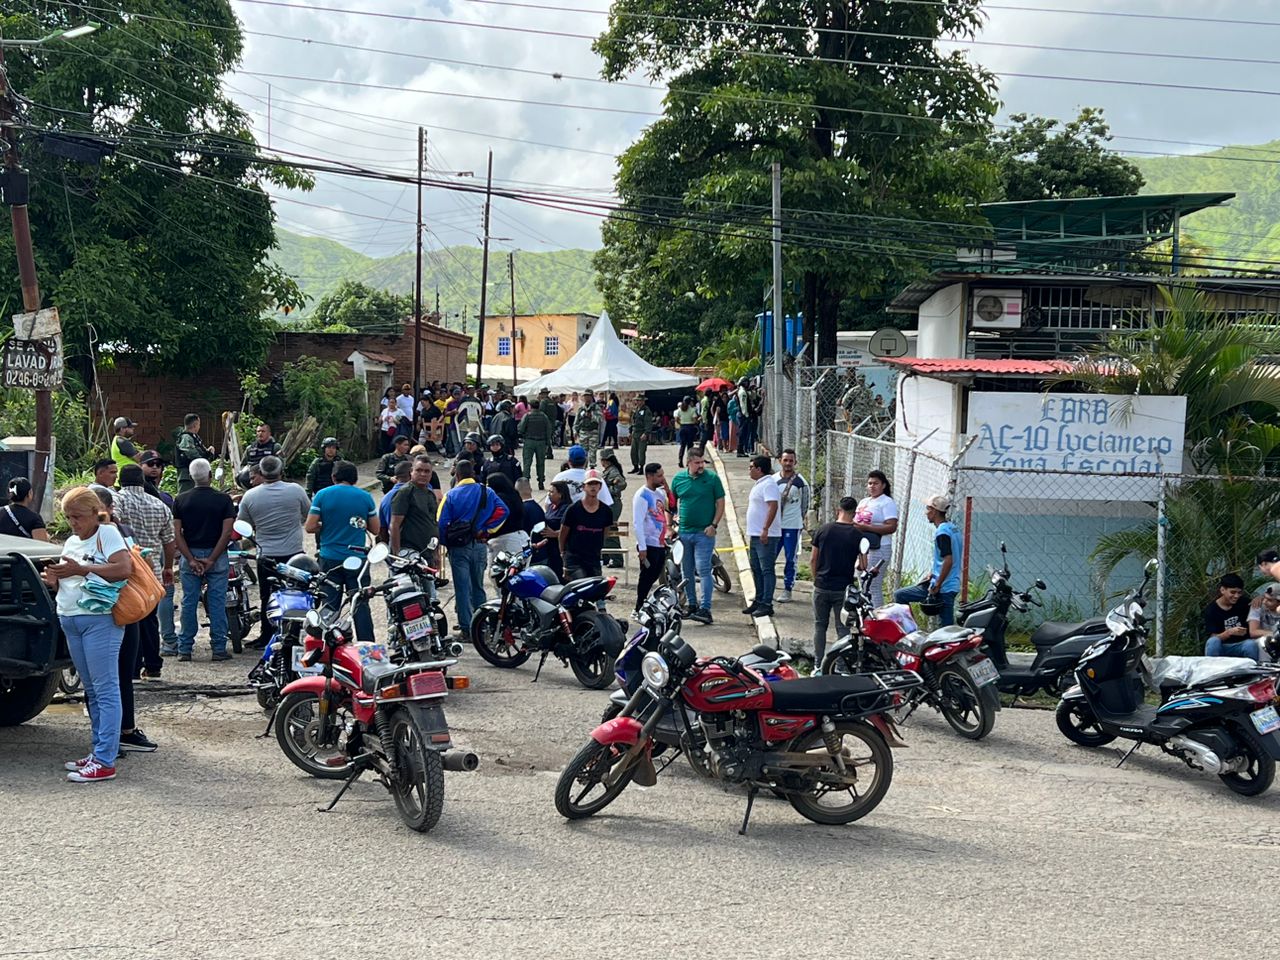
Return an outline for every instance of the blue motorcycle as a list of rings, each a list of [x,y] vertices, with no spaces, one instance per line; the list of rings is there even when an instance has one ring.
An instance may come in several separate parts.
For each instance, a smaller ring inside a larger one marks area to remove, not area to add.
[[[263,652],[262,658],[249,674],[249,684],[254,687],[259,705],[265,710],[272,710],[279,701],[281,690],[308,670],[301,663],[306,612],[320,607],[323,579],[315,559],[301,553],[285,563],[262,561],[273,588],[267,603],[267,618],[273,629],[273,633]]]

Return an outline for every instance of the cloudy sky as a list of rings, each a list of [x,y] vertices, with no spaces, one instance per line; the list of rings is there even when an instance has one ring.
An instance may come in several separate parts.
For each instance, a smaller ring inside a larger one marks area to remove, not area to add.
[[[259,141],[276,149],[411,173],[416,162],[416,126],[428,129],[428,169],[439,177],[469,171],[482,183],[488,148],[494,149],[494,184],[608,195],[616,154],[631,142],[661,106],[661,90],[599,83],[599,63],[586,39],[603,29],[606,0],[232,0],[246,30],[246,53],[241,70],[227,79],[228,90],[253,116]],[[1280,91],[1280,5],[1267,0],[1003,0],[987,7],[989,22],[970,55],[1001,76],[1002,116],[1019,111],[1068,118],[1083,104],[1104,107],[1122,151],[1150,153],[1199,152],[1214,144],[1253,144],[1280,138],[1276,95],[1179,88],[1171,85]],[[329,237],[370,255],[381,256],[412,248],[415,197],[412,188],[322,175],[310,194],[279,194],[280,224],[301,233]],[[531,250],[599,246],[599,219],[501,200],[493,206],[494,248]],[[426,196],[429,247],[477,243],[481,231],[480,198],[433,189]],[[1252,24],[1196,22],[1177,17],[1258,21]]]

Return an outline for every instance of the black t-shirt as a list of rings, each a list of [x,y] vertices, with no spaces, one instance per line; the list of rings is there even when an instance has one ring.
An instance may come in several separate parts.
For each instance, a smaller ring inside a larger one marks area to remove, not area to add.
[[[439,538],[437,519],[439,505],[435,492],[429,487],[422,489],[410,482],[401,487],[392,499],[391,515],[404,517],[400,531],[400,542],[402,547],[408,547],[419,551],[424,550],[432,538]]]
[[[222,536],[223,524],[226,519],[233,519],[236,515],[236,509],[230,497],[226,494],[208,487],[197,487],[176,498],[173,510],[175,518],[181,522],[185,541],[190,548],[212,549]]]
[[[854,582],[855,565],[860,552],[860,546],[863,535],[854,525],[834,522],[823,525],[813,536],[813,546],[819,550],[817,566],[813,573],[815,586],[819,589],[830,591],[843,591]]]
[[[23,505],[9,505],[0,509],[0,534],[30,538],[36,529],[45,528],[46,524],[38,514]]]
[[[1237,603],[1227,610],[1223,610],[1216,601],[1210,604],[1206,609],[1204,615],[1205,637],[1216,634],[1220,634],[1225,630],[1232,627],[1248,627],[1248,618],[1250,603],[1248,597],[1243,597]],[[1245,639],[1241,636],[1234,639]]]
[[[570,530],[564,552],[566,556],[575,556],[591,559],[598,559],[603,549],[605,532],[613,523],[613,514],[609,507],[599,502],[594,513],[588,511],[581,501],[571,504],[562,524]]]

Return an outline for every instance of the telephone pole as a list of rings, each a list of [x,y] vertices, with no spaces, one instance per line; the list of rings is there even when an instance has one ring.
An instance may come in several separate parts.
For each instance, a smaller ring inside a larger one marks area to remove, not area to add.
[[[416,250],[414,296],[414,328],[415,332],[414,353],[414,401],[415,407],[421,398],[422,342],[422,274],[423,232],[423,172],[426,134],[424,128],[419,125],[418,135]]]
[[[781,191],[781,164],[775,161],[772,165],[772,248],[773,300],[773,392],[783,390],[783,342],[785,335],[782,288],[782,214]],[[773,449],[782,450],[782,410],[781,397],[770,398],[769,406],[773,409]]]
[[[490,213],[493,159],[493,152],[489,150],[488,155],[487,176],[483,217],[482,269],[478,329],[476,381],[477,388],[482,381],[482,370],[484,354],[485,325],[487,301]]]
[[[516,308],[515,297],[514,266],[514,252],[508,252],[508,267],[511,299],[510,308],[510,330],[512,350],[512,363],[513,379],[512,386],[513,392],[518,381],[517,364]]]

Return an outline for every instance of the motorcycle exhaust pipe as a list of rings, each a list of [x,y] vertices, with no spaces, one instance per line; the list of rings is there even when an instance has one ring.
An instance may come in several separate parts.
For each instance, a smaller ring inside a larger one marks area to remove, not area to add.
[[[461,656],[464,651],[464,647],[460,642],[454,641],[448,645],[447,649],[450,656],[456,658]]]
[[[477,769],[480,761],[478,755],[472,751],[463,749],[448,751],[442,754],[443,767],[446,771],[459,772],[471,772]]]

